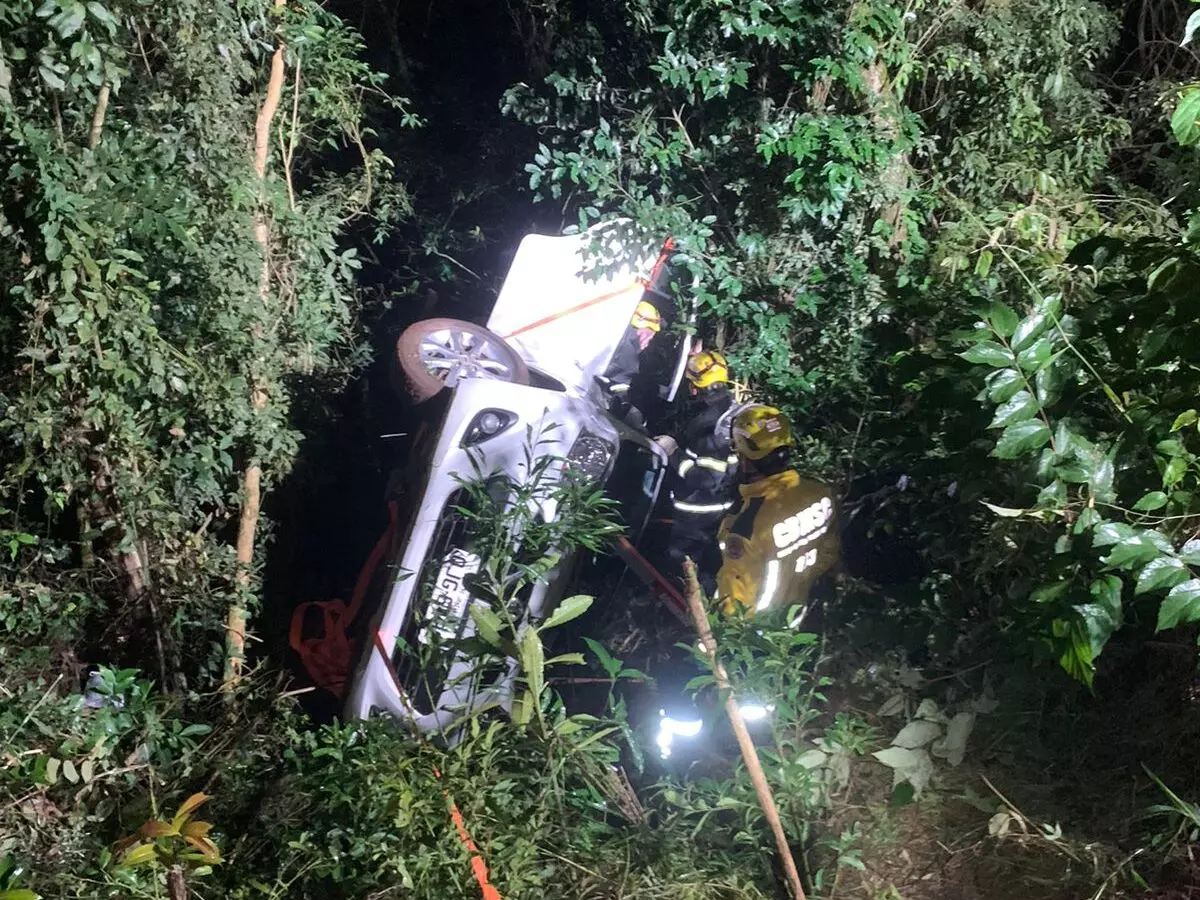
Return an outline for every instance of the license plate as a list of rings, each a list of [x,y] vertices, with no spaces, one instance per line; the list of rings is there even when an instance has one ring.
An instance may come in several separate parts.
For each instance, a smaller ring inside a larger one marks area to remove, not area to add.
[[[456,548],[445,557],[436,579],[431,589],[425,627],[421,628],[416,637],[421,644],[431,644],[435,635],[442,641],[454,639],[460,631],[463,620],[467,615],[467,607],[470,600],[470,593],[464,582],[466,577],[477,572],[481,564],[481,558],[468,551]]]

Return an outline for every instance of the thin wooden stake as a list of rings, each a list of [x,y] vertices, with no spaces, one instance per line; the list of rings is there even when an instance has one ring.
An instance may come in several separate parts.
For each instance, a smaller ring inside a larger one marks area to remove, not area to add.
[[[725,708],[761,807],[774,836],[794,900],[807,900],[799,873],[785,835],[776,804],[762,768],[758,755],[731,690],[727,672],[716,656],[716,645],[701,598],[701,591],[694,563],[687,557],[683,563],[686,597],[693,621],[699,635],[702,649],[707,657],[720,691],[726,695]]]

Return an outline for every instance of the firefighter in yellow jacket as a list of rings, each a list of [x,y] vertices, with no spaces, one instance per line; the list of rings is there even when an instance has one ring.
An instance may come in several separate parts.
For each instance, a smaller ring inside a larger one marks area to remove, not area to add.
[[[742,606],[752,613],[804,603],[813,583],[837,561],[840,550],[832,492],[828,486],[801,478],[789,465],[794,441],[790,422],[777,408],[755,405],[738,413],[733,424],[733,443],[743,473],[739,499],[722,522],[717,536],[724,561],[717,577],[717,597],[726,616]]]

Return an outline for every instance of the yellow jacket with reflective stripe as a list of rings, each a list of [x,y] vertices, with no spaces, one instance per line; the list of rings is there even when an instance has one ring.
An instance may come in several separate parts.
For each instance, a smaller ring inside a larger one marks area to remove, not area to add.
[[[836,562],[840,551],[831,491],[827,485],[802,479],[795,471],[787,471],[739,486],[740,500],[723,520],[718,535],[724,561],[717,578],[717,594],[725,614],[731,614],[737,606],[749,607],[753,611],[805,602],[813,582]]]

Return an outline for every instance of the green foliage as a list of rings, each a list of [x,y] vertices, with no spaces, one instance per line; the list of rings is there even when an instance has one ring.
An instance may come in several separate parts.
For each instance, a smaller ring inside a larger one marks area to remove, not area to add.
[[[5,245],[0,264],[8,295],[0,342],[11,365],[0,374],[5,477],[1,483],[14,581],[25,595],[46,595],[81,612],[96,598],[113,610],[153,586],[157,611],[150,614],[171,655],[188,655],[190,676],[203,682],[219,660],[223,611],[233,599],[233,557],[225,529],[240,508],[240,469],[250,457],[261,460],[270,481],[287,473],[300,437],[289,422],[291,398],[333,388],[364,360],[354,328],[356,253],[337,244],[348,220],[370,208],[372,184],[391,171],[386,157],[365,149],[364,109],[374,97],[392,104],[379,87],[381,79],[358,59],[362,41],[343,24],[313,4],[289,5],[282,22],[266,15],[265,7],[80,3],[53,0],[5,7],[3,59],[12,80],[0,116],[8,140],[0,154],[6,188],[0,223]],[[287,102],[270,145],[273,173],[262,191],[272,247],[267,280],[253,226],[260,193],[251,165],[252,127],[266,72],[264,49],[278,34],[289,42]],[[362,149],[362,166],[343,177],[313,176],[316,156],[341,144]],[[93,574],[72,570],[77,552]]]
[[[1063,667],[1074,676],[1090,683],[1096,657],[1127,617],[1148,621],[1159,631],[1200,619],[1200,585],[1191,568],[1198,557],[1189,541],[1196,529],[1197,448],[1193,401],[1200,386],[1193,367],[1178,364],[1197,335],[1191,288],[1200,261],[1189,234],[1170,242],[1154,238],[1122,240],[1110,234],[1077,244],[1067,261],[1088,277],[1066,282],[1071,307],[1058,295],[1037,296],[1024,317],[1014,326],[1012,310],[993,307],[976,327],[963,358],[992,368],[979,399],[999,404],[990,427],[1000,430],[992,455],[1024,464],[1027,507],[1001,511],[1011,521],[1010,540],[1018,528],[1035,529],[1043,578],[1029,593],[1037,619],[1047,622]]]
[[[564,23],[559,66],[542,89],[518,84],[506,95],[506,110],[549,135],[528,167],[531,188],[550,198],[573,196],[581,228],[602,216],[629,215],[640,234],[676,236],[677,260],[699,277],[696,296],[711,329],[718,319],[740,375],[807,417],[841,419],[867,401],[879,351],[894,339],[872,329],[906,325],[907,313],[887,288],[924,285],[926,260],[953,279],[973,262],[979,278],[986,277],[995,251],[973,246],[999,227],[1056,243],[1054,221],[1101,170],[1123,125],[1087,85],[1088,71],[1114,38],[1113,19],[1096,3],[1063,12],[1041,0],[977,10],[939,2],[904,12],[890,3],[754,5],[744,10],[719,3],[681,4],[665,0],[636,0],[622,10]],[[973,209],[987,210],[981,222],[967,216]],[[622,53],[599,52],[620,43]]]

